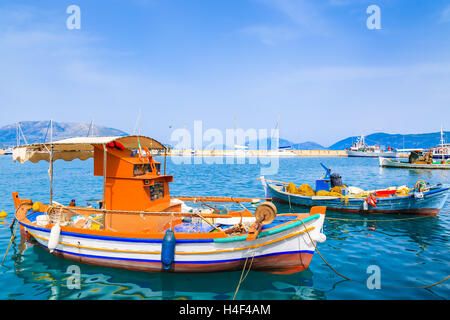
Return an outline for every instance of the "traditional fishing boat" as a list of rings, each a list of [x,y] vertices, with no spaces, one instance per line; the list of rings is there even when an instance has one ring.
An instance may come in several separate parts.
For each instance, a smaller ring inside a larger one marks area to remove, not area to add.
[[[440,170],[450,169],[450,160],[432,161],[429,162],[431,163],[412,163],[404,161],[394,160],[381,157],[379,159],[379,163],[380,167],[400,168],[415,169],[442,169]]]
[[[287,183],[279,181],[266,180],[263,176],[260,178],[264,187],[266,192],[266,196],[271,197],[273,201],[287,204],[307,207],[324,206],[331,210],[336,211],[359,213],[411,214],[424,215],[437,215],[444,205],[449,193],[450,186],[438,184],[431,186],[420,179],[412,189],[406,186],[394,187],[389,187],[384,189],[366,190],[352,186],[348,187],[342,184],[341,177],[337,174],[330,174],[332,171],[324,166],[326,173],[321,179],[316,180],[316,189],[314,190],[311,186],[304,184],[297,188],[293,183]]]
[[[126,136],[122,137],[96,137],[74,138],[43,144],[35,144],[17,147],[13,151],[13,161],[36,163],[43,160],[50,162],[50,201],[47,205],[20,197],[18,193],[12,193],[16,211],[15,217],[23,237],[37,242],[55,256],[87,264],[151,272],[215,272],[241,269],[251,259],[252,269],[274,273],[292,273],[301,271],[308,267],[316,247],[316,242],[324,242],[326,237],[322,232],[326,208],[322,206],[311,209],[309,213],[288,214],[278,214],[274,204],[263,199],[220,197],[172,197],[169,191],[169,183],[173,181],[173,176],[166,174],[166,158],[164,157],[164,170],[161,175],[161,164],[152,157],[152,151],[166,151],[165,146],[154,139],[142,136]],[[86,160],[94,157],[94,175],[103,177],[103,197],[99,202],[98,208],[77,206],[75,199],[67,207],[53,201],[53,163],[58,159],[69,161],[76,159]],[[217,204],[228,202],[244,210],[219,209]],[[253,212],[241,203],[262,201]],[[186,206],[186,202],[206,205],[207,209]]]

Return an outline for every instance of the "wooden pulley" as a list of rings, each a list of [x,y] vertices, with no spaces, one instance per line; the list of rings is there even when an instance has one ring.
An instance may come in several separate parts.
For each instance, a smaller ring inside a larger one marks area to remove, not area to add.
[[[277,209],[275,205],[271,202],[266,201],[259,205],[255,210],[256,222],[260,224],[265,225],[269,224],[273,222],[275,218],[277,213]]]

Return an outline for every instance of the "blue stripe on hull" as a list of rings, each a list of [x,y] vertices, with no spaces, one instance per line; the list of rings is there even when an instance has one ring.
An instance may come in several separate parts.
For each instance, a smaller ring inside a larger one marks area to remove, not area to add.
[[[55,249],[54,251],[56,252],[83,257],[95,259],[120,260],[123,261],[138,262],[161,263],[161,260],[137,259],[124,258],[103,256],[82,254],[78,253],[69,252],[61,250]],[[174,263],[183,264],[201,264],[224,263],[245,260],[248,258],[239,258],[235,259],[220,260],[202,261],[174,261]],[[303,253],[314,254],[314,251],[304,250],[296,251],[279,252],[267,254],[263,255],[255,256],[255,259],[260,258],[272,256],[282,255],[289,254]]]

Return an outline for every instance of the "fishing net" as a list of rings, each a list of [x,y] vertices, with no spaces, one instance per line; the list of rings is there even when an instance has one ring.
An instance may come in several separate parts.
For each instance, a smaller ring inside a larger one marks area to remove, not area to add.
[[[330,192],[338,193],[342,195],[343,194],[342,189],[344,188],[340,186],[336,186],[332,188],[331,188]]]
[[[343,197],[341,193],[334,192],[330,191],[321,190],[316,193],[316,196],[326,196],[339,197]]]
[[[313,189],[310,185],[306,184],[302,184],[298,189],[297,187],[296,193],[301,195],[308,196],[315,196],[315,193]]]
[[[289,183],[286,189],[286,190],[288,193],[292,193],[295,194],[296,192],[296,186],[295,184],[291,182],[292,183]]]

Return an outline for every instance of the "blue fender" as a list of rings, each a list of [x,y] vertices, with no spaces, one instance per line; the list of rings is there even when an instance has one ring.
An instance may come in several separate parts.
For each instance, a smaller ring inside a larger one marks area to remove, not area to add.
[[[172,229],[168,229],[166,232],[162,242],[161,259],[164,270],[169,270],[171,267],[174,260],[176,241],[176,239],[174,233]]]

